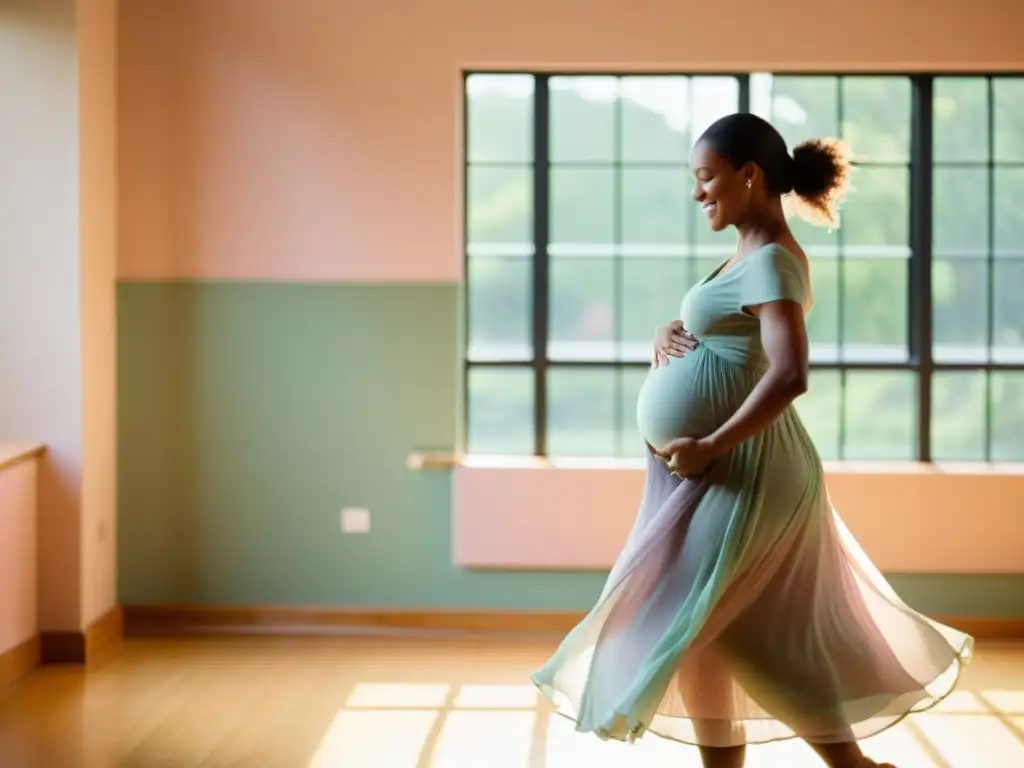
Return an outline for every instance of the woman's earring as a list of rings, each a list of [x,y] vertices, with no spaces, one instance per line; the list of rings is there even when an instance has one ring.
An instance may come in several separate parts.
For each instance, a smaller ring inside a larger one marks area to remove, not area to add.
[[[752,181],[751,179],[747,179],[746,183],[746,187],[749,189],[753,188],[752,187]]]

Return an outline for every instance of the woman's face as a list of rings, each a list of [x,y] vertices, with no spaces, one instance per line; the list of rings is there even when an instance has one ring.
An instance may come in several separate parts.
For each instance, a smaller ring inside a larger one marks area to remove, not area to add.
[[[752,197],[752,189],[747,186],[747,180],[752,178],[752,169],[735,169],[730,162],[713,153],[704,142],[697,142],[691,153],[691,165],[695,181],[693,197],[700,205],[712,231],[719,231],[736,224],[748,215]]]

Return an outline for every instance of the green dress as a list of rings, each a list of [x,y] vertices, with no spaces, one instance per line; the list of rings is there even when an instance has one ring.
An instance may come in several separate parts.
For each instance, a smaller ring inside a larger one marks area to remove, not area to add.
[[[649,731],[666,738],[707,746],[731,746],[797,737],[824,743],[863,738],[885,729],[911,713],[931,707],[951,692],[972,650],[972,638],[913,611],[894,592],[845,527],[828,500],[821,460],[792,405],[769,427],[711,465],[701,478],[682,480],[670,475],[661,461],[648,454],[645,487],[634,526],[595,606],[532,679],[545,696],[582,731],[629,742]],[[712,432],[739,408],[769,366],[752,306],[783,299],[810,305],[805,272],[798,259],[779,245],[769,245],[747,255],[728,270],[721,266],[686,294],[681,308],[684,325],[701,342],[696,350],[651,371],[637,401],[639,433],[656,448],[679,436],[701,437]]]

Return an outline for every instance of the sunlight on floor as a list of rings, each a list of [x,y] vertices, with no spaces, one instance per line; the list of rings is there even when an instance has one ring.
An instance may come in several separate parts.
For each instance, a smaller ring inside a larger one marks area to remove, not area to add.
[[[343,709],[336,715],[309,768],[563,768],[618,768],[626,763],[639,768],[700,768],[697,750],[652,737],[631,745],[603,742],[592,736],[576,733],[571,722],[552,713],[530,685],[464,685],[363,683],[355,686]],[[1024,690],[985,689],[978,692],[959,691],[933,710],[864,742],[866,753],[894,762],[899,768],[1012,768],[1024,765]],[[786,742],[750,748],[747,768],[821,768],[821,761],[801,742]]]

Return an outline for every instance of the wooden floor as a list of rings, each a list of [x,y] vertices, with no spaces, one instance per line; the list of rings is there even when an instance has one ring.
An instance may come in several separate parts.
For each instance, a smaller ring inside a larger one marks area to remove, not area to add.
[[[526,678],[553,647],[553,641],[483,638],[321,637],[131,640],[104,664],[88,672],[66,668],[43,668],[0,691],[0,765],[4,768],[118,768],[214,766],[265,768],[540,768],[697,768],[694,749],[650,737],[633,746],[607,743],[574,732],[570,723],[543,706]],[[895,761],[900,768],[1019,768],[1024,765],[1024,645],[982,645],[960,691],[933,712],[918,716],[864,744],[869,754]],[[749,768],[809,768],[820,765],[802,743],[794,742],[751,749]]]

